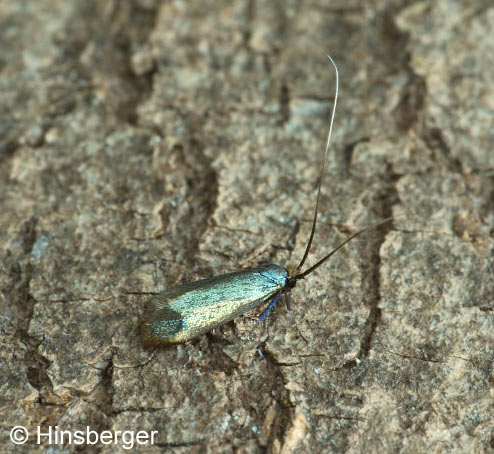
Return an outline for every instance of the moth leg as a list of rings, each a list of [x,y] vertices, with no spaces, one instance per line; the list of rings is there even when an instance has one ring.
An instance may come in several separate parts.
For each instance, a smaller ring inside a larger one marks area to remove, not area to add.
[[[292,310],[292,301],[290,295],[290,293],[284,293],[283,296],[288,312]]]
[[[259,319],[262,323],[271,310],[276,304],[280,298],[282,294],[282,293],[281,289],[274,297],[269,305],[265,311],[259,317]]]

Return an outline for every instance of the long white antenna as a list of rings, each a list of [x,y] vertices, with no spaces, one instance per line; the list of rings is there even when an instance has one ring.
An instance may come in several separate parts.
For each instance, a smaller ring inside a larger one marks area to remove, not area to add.
[[[320,198],[322,183],[326,168],[326,163],[328,154],[335,114],[339,90],[339,76],[338,69],[333,59],[330,55],[326,55],[334,67],[336,76],[336,80],[335,95],[331,117],[329,130],[324,157],[323,166],[321,174],[319,181],[317,197],[315,211],[313,221],[312,228],[309,240],[303,257],[299,265],[298,264],[297,270],[301,270],[309,254],[315,232],[317,220],[318,208]]]

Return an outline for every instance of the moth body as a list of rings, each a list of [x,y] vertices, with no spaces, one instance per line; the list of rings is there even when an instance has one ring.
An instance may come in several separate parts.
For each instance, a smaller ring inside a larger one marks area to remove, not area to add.
[[[172,344],[186,341],[206,332],[231,320],[237,316],[246,312],[270,298],[286,286],[288,279],[288,271],[283,267],[276,265],[268,265],[213,277],[186,284],[174,286],[158,294],[149,300],[145,309],[141,328],[144,342],[153,345]]]

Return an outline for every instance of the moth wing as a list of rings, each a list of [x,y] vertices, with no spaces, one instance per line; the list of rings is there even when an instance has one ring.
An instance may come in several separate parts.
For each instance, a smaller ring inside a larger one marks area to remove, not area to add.
[[[142,320],[141,327],[141,333],[144,343],[151,345],[161,345],[163,342],[162,338],[172,339],[176,334],[184,328],[184,322],[182,314],[171,307],[169,303],[185,293],[185,289],[180,289],[181,285],[170,289],[155,296],[147,301]],[[159,335],[156,334],[159,330]]]

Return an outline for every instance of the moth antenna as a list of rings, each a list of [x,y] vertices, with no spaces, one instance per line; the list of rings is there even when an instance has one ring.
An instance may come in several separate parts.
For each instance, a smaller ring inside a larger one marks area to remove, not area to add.
[[[326,168],[326,164],[332,131],[339,90],[339,78],[338,69],[333,59],[330,55],[326,55],[334,67],[336,76],[336,82],[335,95],[331,117],[329,131],[325,151],[323,165],[319,182],[315,209],[311,233],[309,239],[304,255],[301,261],[296,269],[300,271],[307,258],[310,251],[313,239],[315,232],[317,221],[318,209],[320,198],[322,183]]]
[[[363,229],[353,234],[346,239],[335,248],[328,254],[320,260],[314,265],[303,272],[295,276],[295,280],[303,279],[309,274],[320,266],[325,262],[336,252],[353,239],[361,234],[370,230],[375,229],[393,220],[395,218],[387,218],[387,219]]]

